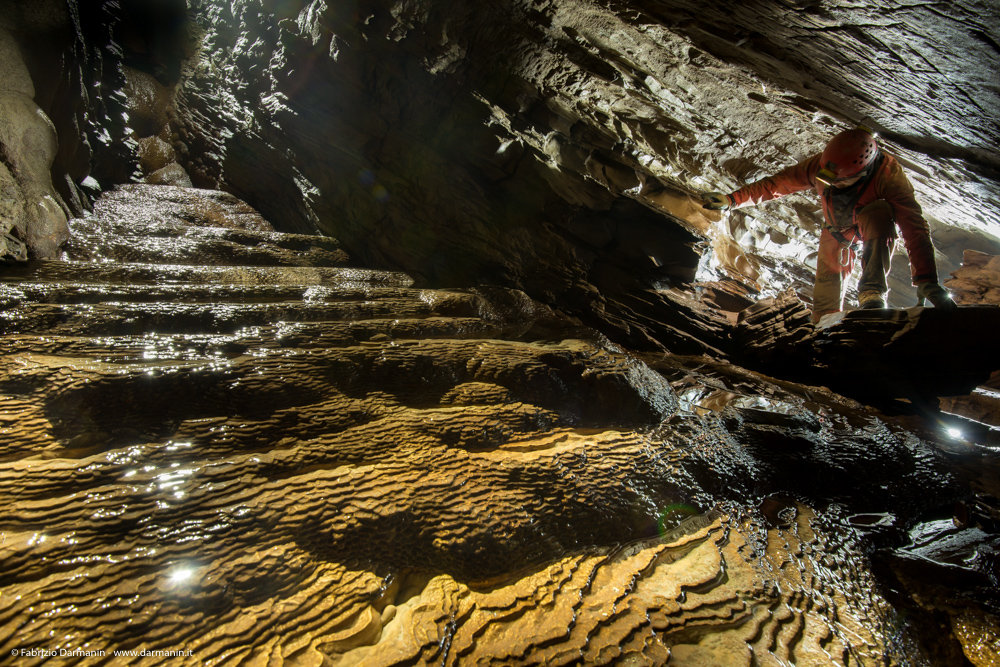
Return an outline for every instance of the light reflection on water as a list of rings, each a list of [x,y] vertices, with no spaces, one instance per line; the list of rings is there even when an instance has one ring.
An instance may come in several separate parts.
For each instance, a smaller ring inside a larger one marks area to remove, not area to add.
[[[590,617],[597,638],[609,618],[642,635],[660,615],[719,638],[757,624],[763,637],[787,622],[818,643],[880,646],[857,620],[882,616],[862,548],[864,535],[905,525],[906,514],[885,512],[886,498],[920,488],[922,469],[901,478],[898,439],[870,418],[851,437],[865,438],[857,458],[832,459],[822,474],[856,478],[856,487],[889,488],[867,511],[801,503],[813,471],[795,466],[805,448],[839,435],[826,421],[816,430],[763,422],[762,416],[799,417],[806,400],[775,389],[771,395],[713,377],[692,362],[685,382],[674,382],[680,412],[645,430],[629,420],[633,392],[661,411],[674,399],[645,367],[621,374],[629,359],[576,334],[525,344],[491,338],[503,320],[530,321],[521,295],[496,305],[481,294],[402,289],[379,292],[386,282],[357,284],[330,272],[299,285],[275,269],[246,271],[295,288],[271,294],[280,305],[267,312],[248,303],[171,305],[160,286],[145,295],[161,301],[143,308],[120,296],[101,305],[148,317],[181,317],[218,331],[75,336],[44,334],[32,368],[39,393],[57,390],[68,427],[40,419],[38,429],[111,433],[80,460],[58,449],[14,465],[20,484],[6,486],[18,535],[3,548],[16,596],[61,597],[77,582],[87,593],[44,611],[24,605],[13,610],[27,638],[65,630],[108,647],[135,625],[139,637],[184,632],[209,646],[220,635],[296,651],[321,637],[344,652],[404,635],[381,625],[383,619],[407,619],[409,636],[461,639],[461,624],[497,618],[496,632],[478,627],[469,633],[484,643],[490,636],[535,637],[564,609],[574,611],[550,643],[571,642]],[[97,327],[98,306],[76,308],[81,327]],[[413,591],[384,592],[390,580],[412,575]],[[214,299],[248,299],[250,290],[203,291]],[[440,338],[399,339],[398,331],[444,331]],[[273,322],[252,321],[259,312],[281,313]],[[164,280],[189,271],[176,265],[164,270]],[[340,298],[343,308],[313,314]],[[758,451],[748,451],[749,434],[760,439]],[[485,424],[497,435],[472,438]],[[43,402],[38,413],[51,416],[57,408]],[[292,291],[304,309],[284,303]],[[524,378],[547,382],[544,393]],[[216,385],[203,378],[226,373]],[[114,610],[136,608],[126,619]]]

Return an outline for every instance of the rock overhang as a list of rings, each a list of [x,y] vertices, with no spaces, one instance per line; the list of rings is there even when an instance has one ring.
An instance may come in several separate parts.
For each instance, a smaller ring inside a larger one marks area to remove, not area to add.
[[[736,187],[811,154],[834,132],[868,116],[907,167],[937,237],[942,275],[958,267],[964,248],[995,251],[1000,230],[996,207],[996,160],[989,150],[1000,134],[988,102],[996,94],[988,74],[997,55],[989,46],[988,9],[961,2],[944,9],[900,7],[882,15],[875,6],[777,2],[752,5],[676,3],[510,3],[485,9],[440,8],[431,4],[359,3],[350,10],[306,2],[296,17],[268,23],[255,3],[240,4],[229,25],[209,24],[213,58],[239,79],[228,99],[241,107],[244,125],[220,117],[195,125],[196,131],[221,137],[220,150],[196,156],[227,187],[288,226],[321,227],[373,263],[396,264],[432,281],[497,280],[524,287],[527,274],[541,277],[530,292],[547,300],[573,299],[574,286],[602,282],[593,267],[608,263],[626,268],[643,281],[691,281],[698,255],[713,250],[701,278],[735,279],[751,296],[774,294],[793,284],[806,297],[819,217],[817,204],[804,195],[721,218],[700,208],[699,191]],[[215,79],[194,75],[182,93],[181,111],[210,108],[221,99]],[[248,54],[224,55],[239,44],[252,44],[258,77],[239,73]],[[912,305],[904,269],[895,267],[896,305]],[[247,160],[270,163],[281,154],[284,166],[247,167]],[[692,249],[672,256],[661,249],[679,245]],[[289,196],[298,200],[292,209],[275,205]]]
[[[77,32],[69,62],[83,61],[82,76],[104,80],[85,110],[54,105],[46,58],[26,61],[45,92],[43,111],[53,115],[61,147],[52,170],[57,191],[77,215],[88,198],[78,158],[93,155],[93,173],[105,188],[137,176],[149,182],[223,189],[244,198],[282,231],[332,233],[358,258],[375,267],[404,269],[432,284],[495,282],[525,289],[549,303],[594,310],[593,292],[621,292],[624,274],[645,285],[699,282],[750,300],[775,295],[791,285],[808,301],[819,216],[817,203],[806,194],[723,216],[701,209],[698,193],[736,187],[813,153],[836,131],[867,117],[908,170],[936,238],[941,277],[958,268],[964,249],[998,253],[999,234],[996,106],[996,7],[970,0],[940,6],[768,1],[751,5],[716,2],[506,2],[486,8],[380,1],[333,4],[322,1],[219,3],[195,0],[163,3],[153,14],[139,2],[119,3],[118,9],[81,3],[65,24]],[[890,276],[892,305],[912,306],[912,291],[901,259]],[[44,21],[22,17],[15,36],[26,43],[38,36]]]

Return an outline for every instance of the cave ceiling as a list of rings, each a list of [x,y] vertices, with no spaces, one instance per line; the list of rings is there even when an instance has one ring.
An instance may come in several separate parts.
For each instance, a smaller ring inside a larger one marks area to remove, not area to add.
[[[192,3],[205,28],[202,56],[180,88],[177,116],[193,135],[180,149],[196,185],[224,188],[244,198],[282,229],[329,232],[374,265],[400,267],[437,284],[497,282],[519,287],[552,303],[590,304],[592,291],[613,294],[634,280],[654,285],[717,279],[735,280],[756,296],[795,287],[807,297],[819,216],[817,201],[804,194],[723,217],[705,212],[693,196],[710,189],[729,191],[819,151],[831,135],[867,117],[906,166],[935,234],[942,276],[958,267],[964,248],[995,251],[1000,237],[998,144],[997,11],[993,3],[756,2],[750,3],[564,1],[465,6],[428,2]],[[904,265],[897,264],[892,283],[896,305],[913,305]]]
[[[21,236],[36,256],[51,255],[66,236],[65,219],[82,213],[101,190],[135,180],[227,191],[245,200],[280,231],[329,234],[370,267],[405,270],[428,285],[503,284],[576,314],[628,345],[697,351],[702,334],[685,332],[684,320],[699,316],[677,294],[696,295],[714,308],[732,311],[790,288],[809,303],[819,220],[818,202],[808,193],[723,215],[701,209],[699,193],[735,189],[819,151],[831,135],[863,120],[879,131],[885,148],[904,163],[934,234],[941,281],[960,266],[964,250],[1000,251],[998,137],[998,10],[995,2],[663,2],[511,1],[485,6],[429,2],[283,0],[107,2],[73,2],[70,17],[54,3],[17,4],[8,23],[23,44],[52,42],[51,49],[28,49],[24,69],[7,85],[33,94],[56,133],[47,154],[24,159],[23,173],[53,163],[46,210],[24,210]],[[903,308],[914,304],[904,253],[897,253],[890,279],[890,305]],[[58,48],[68,49],[81,71],[53,77]],[[681,310],[672,330],[644,323]]]

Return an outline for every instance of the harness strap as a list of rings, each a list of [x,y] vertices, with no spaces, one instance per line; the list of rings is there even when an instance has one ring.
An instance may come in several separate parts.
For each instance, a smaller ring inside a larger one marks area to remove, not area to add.
[[[836,239],[843,249],[856,252],[861,248],[861,244],[855,240],[850,242],[838,229],[852,229],[856,240],[860,235],[857,223],[849,227],[836,228],[829,221],[829,217],[836,217],[836,212],[833,201],[834,189],[830,184],[821,195],[826,201],[826,206],[829,216],[825,212],[826,223],[824,228],[829,230],[832,236]],[[851,221],[855,221],[857,203],[864,192],[869,186],[869,181],[880,168],[885,156],[879,151],[874,160],[865,169],[863,179],[854,187],[854,192],[844,209],[850,216]],[[841,265],[846,266],[844,262],[842,253]]]
[[[856,240],[858,233],[857,226],[852,227],[855,231],[855,240],[850,240],[837,229],[831,225],[827,224],[823,227],[827,229],[840,246],[838,261],[841,267],[846,267],[852,264],[852,252],[855,253],[863,246]]]
[[[863,245],[856,240],[856,238],[860,235],[857,224],[850,228],[854,230],[855,233],[855,240],[850,240],[836,228],[829,224],[826,224],[825,227],[840,245],[844,248],[856,251]]]

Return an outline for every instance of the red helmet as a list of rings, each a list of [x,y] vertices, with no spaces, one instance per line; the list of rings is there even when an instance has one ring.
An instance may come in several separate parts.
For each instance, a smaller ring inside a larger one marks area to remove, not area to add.
[[[870,131],[858,128],[841,132],[831,139],[824,150],[821,157],[821,168],[831,173],[835,179],[851,178],[861,172],[874,160],[878,153],[878,146],[874,136]]]

